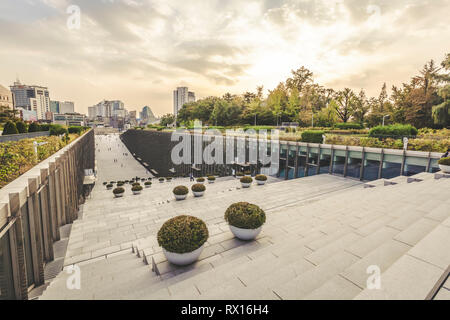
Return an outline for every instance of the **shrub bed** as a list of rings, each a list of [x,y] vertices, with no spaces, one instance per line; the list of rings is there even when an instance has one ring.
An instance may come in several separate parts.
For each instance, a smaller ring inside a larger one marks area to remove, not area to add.
[[[389,137],[415,136],[418,134],[418,130],[413,126],[409,125],[397,124],[393,124],[395,125],[381,126],[377,126],[373,128],[369,131],[369,137],[385,137],[385,136]]]
[[[166,221],[158,232],[157,236],[158,244],[166,250],[170,252],[179,253],[179,254],[191,252],[199,248],[207,241],[209,234],[206,225],[202,220],[192,216],[182,215]]]
[[[301,136],[301,140],[302,142],[317,143],[323,143],[323,139],[324,131],[315,131],[310,130],[302,132]]]
[[[350,129],[354,129],[358,130],[360,129],[364,129],[363,125],[359,123],[349,122],[345,123],[336,123],[334,127],[338,129],[348,130]]]
[[[259,206],[245,202],[239,202],[233,204],[226,210],[224,218],[229,224],[238,228],[247,229],[256,229],[263,225],[266,221],[266,217],[265,213]]]

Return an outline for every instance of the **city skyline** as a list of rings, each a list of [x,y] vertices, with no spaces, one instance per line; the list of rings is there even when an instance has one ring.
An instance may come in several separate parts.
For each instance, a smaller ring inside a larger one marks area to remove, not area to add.
[[[425,59],[442,60],[447,49],[442,47],[442,40],[450,35],[446,14],[450,8],[450,0],[421,1],[411,4],[407,1],[338,1],[331,6],[325,1],[279,1],[229,2],[212,1],[207,4],[193,1],[188,8],[178,1],[163,3],[152,1],[83,1],[48,0],[44,1],[3,1],[0,5],[0,38],[2,42],[0,84],[8,88],[17,76],[25,83],[36,84],[47,87],[52,91],[52,99],[74,101],[78,112],[87,114],[88,109],[95,101],[121,99],[128,110],[138,110],[149,104],[157,116],[173,112],[173,87],[190,87],[197,95],[197,99],[211,95],[236,94],[256,90],[256,86],[263,85],[266,93],[289,76],[291,70],[303,65],[314,72],[316,81],[322,85],[339,89],[347,87],[357,90],[364,88],[370,96],[376,96],[386,78],[388,88],[408,81],[423,65]],[[75,11],[68,10],[74,5],[80,9],[80,28],[68,28]]]

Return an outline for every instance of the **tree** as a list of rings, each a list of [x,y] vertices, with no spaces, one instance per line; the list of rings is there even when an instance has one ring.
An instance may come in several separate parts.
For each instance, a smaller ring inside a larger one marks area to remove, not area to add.
[[[17,134],[19,133],[14,122],[10,121],[7,121],[5,124],[2,135],[6,135]]]
[[[17,121],[16,123],[16,127],[19,133],[27,133],[27,128],[26,124],[22,121]]]
[[[160,126],[168,127],[166,126],[173,124],[175,121],[175,117],[174,115],[169,113],[170,114],[163,115],[161,118],[160,122]]]
[[[355,96],[354,92],[350,89],[349,88],[345,88],[344,90],[338,92],[335,99],[337,103],[335,107],[335,109],[339,118],[345,123],[352,117],[355,103]]]
[[[353,111],[353,116],[356,122],[363,124],[365,119],[365,117],[369,110],[370,106],[369,104],[364,90],[361,90],[357,97],[355,95]]]
[[[433,121],[435,125],[444,127],[449,126],[450,126],[450,85],[447,85],[439,90],[439,96],[444,100],[441,104],[434,106],[433,105],[432,111]]]
[[[303,89],[306,84],[312,83],[313,77],[313,73],[309,70],[303,66],[302,67],[296,70],[292,70],[291,73],[292,73],[292,77],[287,79],[286,82],[286,87],[290,90],[291,90],[295,88],[299,91],[297,92],[302,92]]]

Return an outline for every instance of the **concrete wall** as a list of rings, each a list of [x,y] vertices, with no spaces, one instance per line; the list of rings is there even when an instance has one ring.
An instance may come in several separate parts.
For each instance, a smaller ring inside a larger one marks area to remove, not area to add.
[[[40,137],[43,136],[49,136],[49,131],[41,131],[39,132],[33,132],[29,133],[17,134],[10,135],[0,136],[0,143],[4,142],[13,141],[18,141],[23,139]]]
[[[78,217],[79,204],[83,202],[83,189],[84,169],[93,169],[95,164],[95,152],[94,131],[90,130],[82,136],[4,187],[0,191],[0,240],[9,238],[8,243],[10,254],[4,257],[0,264],[4,264],[7,259],[12,266],[11,272],[6,272],[7,268],[0,268],[2,281],[0,281],[2,288],[0,297],[4,299],[27,299],[30,286],[38,286],[44,284],[44,264],[53,260],[53,242],[60,240],[59,227],[72,222]],[[12,288],[7,286],[7,279],[11,280],[13,284]],[[32,277],[26,272],[32,268]]]

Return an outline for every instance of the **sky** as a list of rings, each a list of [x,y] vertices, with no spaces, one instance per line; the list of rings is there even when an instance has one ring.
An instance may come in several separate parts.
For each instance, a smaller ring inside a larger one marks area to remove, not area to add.
[[[199,98],[227,93],[238,94],[248,91],[256,92],[256,86],[263,85],[266,93],[290,75],[291,70],[304,66],[313,72],[315,81],[321,85],[339,90],[347,87],[357,90],[364,88],[369,96],[377,96],[384,82],[390,87],[407,81],[419,71],[428,60],[433,59],[440,63],[450,51],[450,0],[236,0],[45,0],[0,0],[0,84],[8,88],[18,77],[22,83],[49,86],[51,100],[74,100],[76,112],[87,113],[87,108],[105,99],[123,101],[127,110],[139,110],[147,104],[157,116],[173,111],[172,92],[177,86],[187,86]]]

